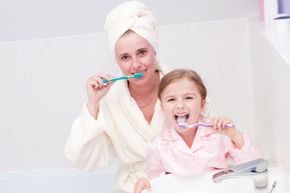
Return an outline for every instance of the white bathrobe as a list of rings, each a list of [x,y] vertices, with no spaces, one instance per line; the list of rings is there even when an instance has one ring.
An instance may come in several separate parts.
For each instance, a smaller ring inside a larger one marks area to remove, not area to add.
[[[165,117],[161,109],[159,99],[156,103],[153,118],[149,125],[142,112],[135,101],[130,95],[126,81],[117,81],[111,88],[105,97],[101,101],[97,120],[92,117],[85,106],[80,116],[74,122],[68,139],[65,148],[65,156],[75,165],[80,168],[88,170],[105,166],[108,163],[109,153],[112,149],[122,163],[116,179],[116,192],[133,192],[135,183],[140,176],[147,176],[145,162],[147,151],[147,146],[154,136],[156,136],[164,126],[165,121]],[[162,78],[164,70],[161,68],[160,72]]]

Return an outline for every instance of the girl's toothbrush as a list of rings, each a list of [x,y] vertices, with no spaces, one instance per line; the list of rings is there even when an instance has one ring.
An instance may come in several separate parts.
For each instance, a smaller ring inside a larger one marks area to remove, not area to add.
[[[109,80],[103,79],[103,84],[107,84],[109,82],[113,82],[119,80],[126,80],[130,78],[139,78],[143,77],[143,73],[135,73],[134,75],[122,76],[113,78]]]
[[[188,128],[192,128],[200,126],[209,127],[213,127],[213,124],[211,123],[206,123],[200,122],[190,125],[184,122],[179,122],[178,125],[180,128],[184,128],[184,129]],[[233,124],[226,124],[225,123],[224,128],[232,128],[236,126]]]

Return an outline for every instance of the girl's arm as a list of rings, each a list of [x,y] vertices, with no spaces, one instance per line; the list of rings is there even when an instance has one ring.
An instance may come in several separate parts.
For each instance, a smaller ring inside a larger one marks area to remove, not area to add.
[[[260,158],[265,158],[265,157],[259,147],[248,138],[245,134],[241,134],[244,142],[242,147],[237,149],[236,144],[234,144],[229,138],[225,139],[224,144],[225,142],[225,146],[229,147],[228,152],[226,156],[228,158],[230,158],[237,164],[249,161]]]
[[[226,124],[230,124],[234,125],[234,123],[229,119],[228,118],[219,116],[220,117],[215,117],[211,119],[211,121],[213,124],[214,129],[215,129],[220,133],[229,137],[235,146],[236,148],[240,149],[243,147],[244,143],[244,139],[243,134],[238,131],[235,127],[225,127]]]
[[[264,158],[264,156],[260,149],[254,144],[252,143],[248,137],[244,134],[240,132],[235,128],[225,128],[226,123],[227,124],[233,124],[233,123],[230,119],[223,117],[216,117],[211,120],[213,124],[215,129],[220,133],[226,136],[228,136],[228,138],[224,137],[224,147],[228,148],[226,156],[228,158],[234,159],[232,160],[237,163],[241,163],[259,158]]]

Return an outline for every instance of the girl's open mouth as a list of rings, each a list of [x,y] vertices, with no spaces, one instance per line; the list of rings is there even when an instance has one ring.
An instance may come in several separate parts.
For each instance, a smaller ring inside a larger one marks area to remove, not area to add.
[[[174,115],[175,119],[177,122],[178,123],[186,123],[189,118],[189,114],[181,114],[183,115],[179,114],[175,114],[177,115]]]

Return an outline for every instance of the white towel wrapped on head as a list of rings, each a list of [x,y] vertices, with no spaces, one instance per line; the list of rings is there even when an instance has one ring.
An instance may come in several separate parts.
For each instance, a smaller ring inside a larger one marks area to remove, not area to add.
[[[119,5],[112,10],[107,16],[105,24],[105,30],[107,34],[108,41],[110,49],[114,52],[115,48],[115,44],[122,35],[129,30],[131,30],[138,34],[148,41],[157,53],[158,46],[158,42],[157,23],[155,18],[153,14],[146,5],[139,1],[133,1],[128,1]]]

